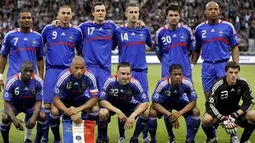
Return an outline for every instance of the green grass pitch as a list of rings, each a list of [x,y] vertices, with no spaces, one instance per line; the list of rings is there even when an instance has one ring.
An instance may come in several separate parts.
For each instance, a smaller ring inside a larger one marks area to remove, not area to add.
[[[199,97],[197,104],[201,111],[201,118],[203,114],[205,109],[204,108],[204,103],[205,101],[202,89],[201,80],[201,66],[197,65],[193,71],[193,75],[194,85]],[[150,94],[152,93],[155,87],[157,82],[160,78],[161,73],[161,69],[160,65],[149,65],[148,77],[149,83]],[[255,88],[255,80],[253,79],[255,76],[255,65],[241,65],[241,71],[240,75],[248,80],[251,86],[251,87]],[[119,135],[118,130],[116,116],[113,116],[111,122],[108,127],[108,134],[110,139],[110,143],[117,143]],[[167,132],[164,124],[163,119],[158,120],[157,136],[158,142],[159,143],[166,143],[168,138],[167,136]],[[184,121],[183,117],[181,117],[180,122],[181,127],[178,130],[174,129],[174,130],[176,137],[178,143],[183,142],[185,141],[186,133],[186,125]],[[23,141],[24,134],[25,133],[21,131],[17,131],[13,125],[12,126],[10,133],[10,141],[13,143],[19,143]],[[219,127],[217,131],[218,139],[219,143],[225,143],[229,142],[229,137],[221,127]],[[206,137],[201,127],[200,127],[196,137],[196,141],[200,142],[198,143],[203,143],[206,138]],[[126,143],[129,140],[133,132],[133,130],[127,130],[126,133]],[[255,143],[255,133],[253,133],[250,139],[252,143]],[[242,132],[242,128],[238,128],[238,136],[240,137]],[[4,109],[3,108],[3,100],[0,100],[0,110]],[[116,65],[113,65],[112,70],[113,68],[112,73],[116,73]],[[50,142],[53,142],[53,137],[51,131],[50,132]],[[24,118],[23,114],[22,114],[18,116],[19,118],[24,119]],[[35,135],[35,130],[34,128],[33,135],[33,139]],[[0,138],[0,142],[2,142],[2,138]],[[141,135],[139,141],[141,142]]]

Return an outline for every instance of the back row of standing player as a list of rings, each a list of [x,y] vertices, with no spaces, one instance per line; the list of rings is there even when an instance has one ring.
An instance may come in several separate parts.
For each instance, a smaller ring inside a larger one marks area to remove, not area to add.
[[[91,71],[96,77],[99,90],[102,90],[103,84],[106,79],[111,73],[111,50],[118,46],[119,50],[119,62],[128,61],[132,67],[132,76],[138,79],[147,95],[148,95],[147,66],[145,55],[145,45],[152,47],[152,42],[150,33],[147,27],[139,27],[138,23],[139,13],[139,9],[137,5],[133,4],[129,4],[126,8],[127,23],[118,27],[113,22],[105,20],[106,12],[105,5],[101,3],[97,3],[93,6],[92,13],[95,20],[83,23],[78,27],[73,26],[69,23],[72,17],[72,9],[68,6],[62,6],[58,11],[59,26],[55,27],[51,25],[47,25],[42,32],[41,35],[31,29],[32,23],[32,17],[31,13],[24,11],[19,14],[19,28],[8,33],[5,37],[3,45],[1,49],[0,66],[0,85],[3,86],[2,76],[7,62],[7,57],[9,54],[9,68],[7,77],[19,72],[22,62],[28,60],[32,61],[34,65],[37,65],[40,77],[44,77],[43,68],[44,70],[43,55],[44,42],[47,46],[46,59],[46,72],[44,82],[44,101],[46,113],[49,113],[53,95],[54,95],[54,89],[59,73],[70,66],[72,58],[75,56],[75,48],[85,59],[87,69]],[[239,53],[238,48],[239,40],[232,24],[223,20],[219,19],[220,10],[218,4],[214,2],[209,2],[205,7],[205,14],[208,20],[198,25],[195,31],[195,42],[190,28],[179,23],[180,17],[180,10],[178,6],[171,5],[166,10],[167,24],[159,29],[156,34],[156,52],[162,64],[162,77],[168,76],[168,67],[173,64],[181,64],[184,69],[184,76],[192,80],[191,74],[193,67],[197,61],[202,47],[202,57],[204,60],[202,67],[202,75],[203,87],[206,97],[215,79],[225,75],[224,67],[230,56],[229,48],[231,48],[233,61],[239,63]],[[192,55],[192,62],[190,62],[190,55]]]

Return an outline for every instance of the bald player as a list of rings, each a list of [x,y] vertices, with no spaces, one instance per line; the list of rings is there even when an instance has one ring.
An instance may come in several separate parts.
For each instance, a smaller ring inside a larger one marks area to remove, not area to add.
[[[218,78],[225,76],[225,68],[226,64],[230,58],[230,50],[231,48],[232,58],[237,64],[239,61],[239,51],[238,46],[240,42],[235,29],[232,24],[226,21],[219,19],[220,13],[220,7],[215,1],[211,1],[206,4],[204,13],[205,13],[207,20],[196,27],[195,32],[195,40],[196,44],[195,46],[195,50],[192,56],[192,64],[195,65],[200,55],[200,51],[203,60],[202,67],[202,82],[204,93],[207,100],[213,84]],[[216,136],[216,132],[214,128],[214,136]],[[201,127],[205,128],[204,126]],[[235,134],[232,135],[235,136]]]
[[[55,104],[51,107],[50,120],[50,125],[53,130],[59,130],[59,126],[60,122],[59,119],[62,114],[64,114],[63,118],[70,119],[76,123],[80,123],[84,120],[98,120],[98,113],[99,109],[97,105],[98,99],[98,90],[96,82],[94,75],[85,69],[85,62],[83,58],[78,56],[73,59],[70,68],[63,71],[59,76],[55,87],[55,91],[53,99],[53,104]],[[60,142],[60,136],[59,131],[54,131],[54,143]],[[87,90],[89,91],[89,96],[84,92]],[[80,115],[81,112],[81,117]]]

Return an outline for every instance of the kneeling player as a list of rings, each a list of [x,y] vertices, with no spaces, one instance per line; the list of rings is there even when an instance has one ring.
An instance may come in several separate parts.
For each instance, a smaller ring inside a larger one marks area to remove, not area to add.
[[[79,124],[84,120],[98,120],[98,113],[99,109],[97,105],[98,99],[98,90],[95,77],[90,72],[85,70],[85,62],[83,58],[77,55],[72,61],[71,68],[64,71],[60,74],[55,88],[55,95],[53,99],[53,105],[51,109],[50,118],[50,125],[52,129],[54,136],[54,142],[60,142],[60,138],[59,127],[60,121],[59,119],[62,113],[64,113],[64,119],[71,119],[74,123]],[[85,91],[88,89],[90,96],[86,96]],[[81,117],[78,113],[82,112]]]
[[[28,129],[32,129],[36,125],[36,121],[38,120],[37,127],[37,132],[36,137],[34,143],[40,143],[43,133],[45,129],[46,121],[45,112],[41,108],[42,102],[43,86],[43,82],[41,78],[33,73],[34,69],[33,63],[27,61],[22,64],[21,72],[14,75],[8,80],[4,92],[4,110],[2,113],[2,123],[0,128],[3,140],[4,143],[9,143],[9,133],[11,122],[12,122],[18,130],[22,131],[24,128],[22,124],[24,122],[21,120],[16,118],[17,115],[22,112],[26,114],[25,117],[25,125]],[[29,139],[25,140],[25,143],[33,142]]]
[[[99,126],[98,124],[99,135],[96,143],[105,143],[109,141],[107,134],[107,126],[110,121],[110,116],[117,114],[118,118],[119,130],[120,137],[119,139],[119,143],[125,143],[125,129],[129,129],[133,127],[133,124],[137,116],[139,116],[133,136],[130,141],[130,143],[138,143],[138,136],[142,131],[147,124],[148,117],[144,113],[147,108],[148,108],[148,104],[149,98],[144,92],[139,82],[135,79],[131,77],[131,66],[127,63],[123,62],[118,65],[117,70],[117,75],[111,76],[113,77],[108,78],[103,87],[103,91],[100,95],[100,104],[103,108],[100,109],[99,116]]]
[[[244,128],[244,131],[241,138],[241,143],[245,143],[250,137],[255,128],[255,111],[251,109],[254,104],[253,100],[254,100],[250,86],[245,79],[238,76],[239,70],[240,72],[240,67],[237,63],[233,62],[228,62],[225,68],[226,76],[220,79],[213,85],[211,93],[208,100],[206,104],[206,112],[203,117],[202,124],[203,129],[207,137],[206,143],[213,143],[217,142],[216,140],[216,136],[213,130],[215,125],[221,124],[225,128],[226,132],[232,136],[230,142],[235,143],[239,143],[239,140],[236,135],[236,129],[237,125],[238,125]],[[239,103],[242,98],[243,102],[241,106],[239,106]]]
[[[174,126],[175,128],[179,128],[178,118],[182,115],[185,118],[187,126],[187,130],[186,143],[193,143],[201,121],[199,115],[200,115],[199,110],[196,106],[197,95],[195,91],[191,82],[183,78],[183,68],[178,64],[174,64],[170,66],[169,71],[170,75],[160,80],[159,81],[155,90],[152,96],[152,103],[150,111],[148,126],[151,136],[152,137],[151,142],[156,142],[156,134],[157,124],[156,117],[161,118],[163,115],[165,120],[170,120],[172,124],[165,124],[168,131]],[[169,143],[175,142],[176,139],[170,138]],[[174,109],[178,111],[174,113],[169,112]],[[165,122],[168,123],[170,122]]]

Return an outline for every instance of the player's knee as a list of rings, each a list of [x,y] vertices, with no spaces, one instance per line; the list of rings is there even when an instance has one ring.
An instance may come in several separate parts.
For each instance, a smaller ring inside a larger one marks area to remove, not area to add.
[[[210,115],[206,113],[205,114],[202,119],[202,124],[205,126],[209,126],[213,124],[214,118]]]
[[[149,116],[149,112],[150,112],[148,108],[147,110],[146,110],[142,113],[139,115],[142,116],[144,118],[148,118]]]
[[[157,111],[151,107],[149,112],[149,116],[152,117],[157,117]]]
[[[251,110],[247,112],[245,116],[246,119],[251,122],[255,124],[255,110]]]
[[[40,112],[39,115],[40,121],[46,121],[46,113],[44,112]]]
[[[59,116],[60,112],[59,114],[59,109],[58,109],[54,106],[52,106],[51,109],[51,115],[55,116]]]
[[[6,114],[8,113],[3,112],[2,115],[2,122],[3,124],[7,124],[11,122],[11,121],[8,115]]]
[[[200,111],[198,107],[195,107],[192,111],[192,116],[200,116]]]
[[[96,105],[92,107],[92,112],[98,112],[99,111],[99,107],[100,106]]]
[[[108,110],[104,108],[102,108],[101,110],[100,108],[99,115],[99,119],[100,121],[104,121],[108,119],[109,115],[109,110]]]

